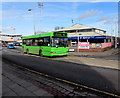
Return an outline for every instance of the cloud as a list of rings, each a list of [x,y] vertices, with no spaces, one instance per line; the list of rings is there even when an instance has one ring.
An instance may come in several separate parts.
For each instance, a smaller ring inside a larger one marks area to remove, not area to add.
[[[118,24],[118,13],[113,13],[108,16],[104,16],[100,18],[99,18],[97,22],[99,22],[100,24],[100,22],[106,25],[110,25],[108,24],[113,25],[111,24],[115,25],[113,24]]]
[[[115,20],[108,20],[104,22],[105,25],[109,25],[112,24],[110,25],[118,24],[118,20],[117,19]]]
[[[13,27],[0,27],[1,32],[3,30],[15,30],[17,28]]]
[[[97,15],[102,12],[98,10],[90,10],[86,12],[78,18],[78,20],[82,20],[85,19],[96,16]]]
[[[111,18],[107,16],[103,16],[105,17],[101,17],[100,20],[99,18],[97,22],[101,22],[106,21],[110,19]]]

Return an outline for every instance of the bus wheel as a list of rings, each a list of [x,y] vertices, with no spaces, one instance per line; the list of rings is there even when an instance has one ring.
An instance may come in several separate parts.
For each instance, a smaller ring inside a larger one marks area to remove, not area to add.
[[[27,54],[29,54],[29,50],[27,48],[26,53]]]
[[[41,49],[39,52],[39,56],[43,57],[41,56],[43,56]]]

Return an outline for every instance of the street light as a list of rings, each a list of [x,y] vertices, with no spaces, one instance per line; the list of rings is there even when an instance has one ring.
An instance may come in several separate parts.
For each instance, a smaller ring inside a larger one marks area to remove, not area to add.
[[[34,35],[36,35],[35,23],[35,14],[33,10],[33,19],[34,31]],[[34,9],[28,9],[29,13],[30,12]]]
[[[40,9],[40,14],[41,18],[40,16],[40,22],[41,26],[40,27],[40,31],[42,31],[42,13],[43,3],[42,2],[38,2],[38,6]]]

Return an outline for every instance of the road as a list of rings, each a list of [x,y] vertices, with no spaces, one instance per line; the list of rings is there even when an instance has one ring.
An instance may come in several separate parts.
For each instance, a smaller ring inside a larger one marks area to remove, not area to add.
[[[2,53],[4,54],[2,55],[3,59],[7,59],[19,65],[29,68],[51,76],[62,79],[75,83],[86,86],[88,87],[97,89],[103,91],[120,95],[120,91],[118,89],[118,78],[119,70],[108,69],[104,68],[100,68],[83,64],[79,64],[75,63],[67,62],[56,60],[52,60],[52,58],[47,59],[47,57],[35,57],[31,55],[24,55],[20,52],[16,50],[12,50],[4,48]]]

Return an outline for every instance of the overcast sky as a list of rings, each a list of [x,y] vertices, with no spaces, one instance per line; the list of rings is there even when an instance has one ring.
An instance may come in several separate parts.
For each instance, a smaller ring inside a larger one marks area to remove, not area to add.
[[[77,23],[81,24],[98,28],[102,29],[107,31],[107,34],[111,34],[111,31],[113,31],[113,28],[117,33],[118,14],[118,0],[109,0],[88,0],[84,0],[84,2],[77,0],[75,0],[73,3],[73,0],[65,2],[54,2],[51,0],[51,2],[43,2],[43,6],[42,8],[38,8],[38,2],[15,2],[18,0],[9,0],[9,2],[5,1],[6,2],[2,2],[2,8],[0,11],[1,16],[2,14],[2,19],[0,19],[1,22],[2,20],[2,27],[0,27],[1,28],[3,29],[3,33],[14,33],[12,28],[10,27],[14,27],[15,29],[15,33],[17,34],[28,35],[32,35],[34,31],[34,24],[35,22],[36,31],[40,31],[40,30],[48,32],[51,31],[53,31],[55,27],[59,26],[62,27],[68,27],[72,25]],[[27,10],[31,8],[32,9],[30,12]],[[80,2],[75,2],[75,1],[79,1]],[[112,34],[114,35],[114,31]],[[73,19],[73,24],[72,22]],[[29,0],[25,0],[27,1]]]

